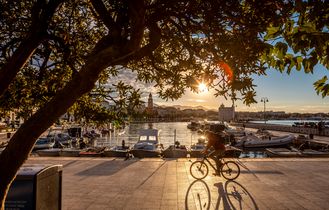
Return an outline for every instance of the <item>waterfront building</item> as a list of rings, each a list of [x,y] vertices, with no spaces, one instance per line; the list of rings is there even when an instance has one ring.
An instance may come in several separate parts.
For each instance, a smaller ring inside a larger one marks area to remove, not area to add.
[[[230,107],[225,107],[222,103],[221,105],[218,109],[219,122],[220,121],[222,122],[227,121],[225,122],[233,121],[235,117],[235,110],[234,106]]]
[[[148,100],[148,104],[147,108],[149,112],[153,112],[153,100],[152,95],[150,92]]]

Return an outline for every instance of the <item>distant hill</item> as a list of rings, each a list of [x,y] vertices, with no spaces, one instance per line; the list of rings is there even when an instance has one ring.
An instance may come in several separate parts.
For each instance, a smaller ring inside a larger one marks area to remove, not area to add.
[[[176,105],[168,106],[164,105],[160,105],[154,104],[155,107],[159,107],[164,108],[169,107],[173,107],[177,109],[183,110],[188,109],[194,109],[192,110],[200,109],[208,111],[217,111],[214,109],[209,109],[202,106],[192,106]]]

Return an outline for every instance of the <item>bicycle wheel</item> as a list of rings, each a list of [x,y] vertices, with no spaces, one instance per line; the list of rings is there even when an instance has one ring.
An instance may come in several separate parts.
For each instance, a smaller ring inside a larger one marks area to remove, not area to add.
[[[221,168],[221,173],[224,178],[228,180],[232,180],[236,179],[239,176],[240,172],[240,168],[237,163],[236,163],[233,161],[227,161],[226,163],[225,161]]]
[[[195,161],[195,163],[194,161],[190,167],[190,174],[196,179],[201,179],[205,178],[208,174],[209,170],[207,164],[202,161]]]

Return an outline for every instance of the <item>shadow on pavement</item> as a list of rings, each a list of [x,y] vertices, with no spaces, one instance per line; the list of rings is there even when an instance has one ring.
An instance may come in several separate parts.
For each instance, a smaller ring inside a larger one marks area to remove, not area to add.
[[[225,184],[224,188],[225,196],[229,204],[232,208],[233,209],[253,209],[257,210],[259,209],[255,200],[253,197],[244,186],[239,183],[235,181],[227,181]],[[222,187],[222,183],[218,183],[221,185],[221,189]]]
[[[220,182],[213,185],[218,188],[218,195],[217,199],[212,202],[211,199],[217,196],[217,195],[211,195],[210,190],[206,182],[202,180],[194,180],[191,184],[187,190],[185,198],[185,209],[207,209],[205,210],[214,209],[234,210],[253,209],[257,210],[259,209],[252,195],[248,192],[246,188],[239,183],[235,181],[228,181],[224,183]]]
[[[106,176],[114,174],[125,168],[134,163],[138,161],[134,160],[130,160],[126,161],[122,160],[117,160],[113,159],[115,160],[107,161],[103,162],[90,168],[88,168],[84,170],[77,173],[76,174],[76,175],[81,176]]]
[[[209,210],[211,205],[211,197],[209,188],[207,184],[202,180],[196,180],[191,183],[191,184],[188,189],[185,198],[185,208],[186,210],[191,209],[204,209]]]

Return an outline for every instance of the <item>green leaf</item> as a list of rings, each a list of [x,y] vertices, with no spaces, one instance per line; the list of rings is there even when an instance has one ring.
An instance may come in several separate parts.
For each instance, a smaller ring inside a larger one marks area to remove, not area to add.
[[[267,33],[265,37],[264,38],[265,40],[269,40],[276,37],[278,34],[279,36],[279,33],[280,27],[275,27],[271,26],[273,27],[268,27],[267,29]]]

